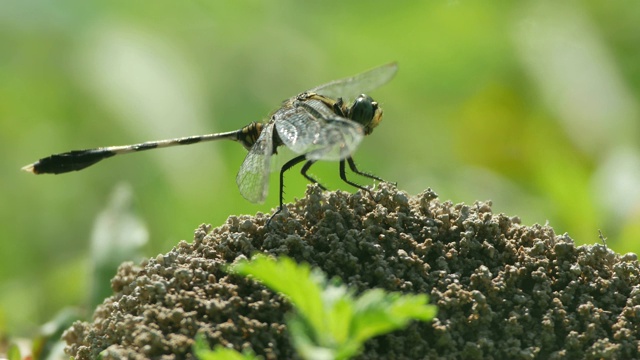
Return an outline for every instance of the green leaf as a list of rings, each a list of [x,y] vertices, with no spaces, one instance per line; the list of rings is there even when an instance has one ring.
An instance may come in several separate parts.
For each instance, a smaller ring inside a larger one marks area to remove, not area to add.
[[[328,282],[325,276],[318,270],[311,270],[308,264],[297,264],[291,259],[283,257],[276,261],[263,255],[257,255],[250,261],[241,261],[230,267],[230,271],[238,274],[251,276],[275,291],[287,296],[297,310],[296,314],[287,317],[287,322],[293,343],[300,356],[306,359],[347,359],[358,354],[361,350],[364,342],[372,337],[404,327],[412,320],[428,321],[434,318],[437,310],[435,306],[428,304],[428,295],[405,295],[398,293],[389,293],[379,289],[366,290],[361,296],[355,298],[352,291],[335,278]]]
[[[390,310],[394,316],[415,319],[415,320],[428,321],[432,320],[437,314],[437,307],[433,305],[428,305],[429,299],[428,295],[424,294],[416,295],[406,294],[399,297],[394,302],[393,306]]]
[[[339,344],[347,341],[349,337],[350,325],[354,314],[353,305],[353,300],[349,297],[345,296],[334,303],[327,317],[328,323],[328,330],[332,337],[332,340]]]
[[[428,321],[435,317],[437,310],[435,306],[427,305],[428,301],[428,295],[402,295],[398,293],[387,293],[380,289],[373,289],[366,292],[356,300],[355,309],[356,313],[353,320],[351,331],[351,336],[358,341],[363,342],[372,337],[402,328],[409,322],[413,320],[419,320]]]
[[[318,341],[316,341],[310,337],[310,333],[314,333],[309,331],[306,321],[302,318],[298,316],[290,316],[287,320],[287,324],[293,345],[301,358],[305,359],[324,360],[331,360],[336,359],[335,350],[331,347],[324,345],[320,345]]]
[[[209,346],[206,339],[203,335],[199,334],[196,338],[193,350],[197,358],[201,360],[255,360],[259,359],[249,352],[241,353],[233,349],[226,348],[220,345],[216,345],[213,351]]]
[[[232,265],[231,271],[242,275],[250,275],[270,288],[287,296],[302,316],[309,322],[311,327],[319,333],[324,333],[326,329],[323,318],[324,314],[321,285],[324,281],[323,274],[316,272],[312,273],[308,264],[298,264],[289,258],[283,257],[276,261],[263,255],[258,255],[253,257],[252,261],[242,261]]]

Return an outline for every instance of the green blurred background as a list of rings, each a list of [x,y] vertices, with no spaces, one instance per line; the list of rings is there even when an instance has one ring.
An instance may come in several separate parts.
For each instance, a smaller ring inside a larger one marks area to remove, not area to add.
[[[117,188],[131,189],[133,210],[146,228],[135,227],[136,238],[119,237],[124,244],[144,243],[144,257],[166,252],[182,238],[190,242],[194,230],[200,223],[222,224],[229,215],[270,211],[278,203],[275,173],[266,204],[250,204],[239,195],[234,178],[246,152],[239,144],[222,142],[160,150],[112,159],[81,172],[55,176],[35,176],[19,171],[22,166],[54,152],[232,130],[267,117],[284,99],[323,82],[351,75],[391,61],[400,63],[396,79],[370,94],[383,106],[386,115],[381,125],[361,145],[354,158],[362,169],[394,182],[411,195],[432,187],[442,199],[471,204],[477,200],[492,200],[494,211],[520,217],[525,225],[550,223],[558,234],[566,232],[579,244],[599,243],[598,229],[602,230],[609,247],[618,252],[640,252],[640,171],[638,94],[640,90],[640,1],[599,2],[371,1],[366,2],[236,1],[10,1],[0,4],[0,165],[3,170],[0,186],[2,240],[0,244],[0,332],[27,333],[66,306],[86,304],[91,283],[92,239],[107,222],[96,222]],[[340,182],[336,163],[320,163],[311,170],[329,188],[354,191]],[[304,195],[306,181],[293,170],[287,178],[287,202]]]

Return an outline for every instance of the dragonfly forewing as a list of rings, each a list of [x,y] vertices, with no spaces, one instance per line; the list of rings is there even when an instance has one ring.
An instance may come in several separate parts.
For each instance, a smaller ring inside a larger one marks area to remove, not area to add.
[[[236,182],[242,196],[249,201],[255,203],[260,203],[264,202],[268,192],[271,156],[273,152],[273,124],[269,123],[263,129],[260,135],[245,158],[236,177]]]
[[[364,136],[364,131],[361,125],[353,121],[337,115],[322,101],[315,99],[308,99],[301,101],[294,101],[291,108],[283,109],[274,115],[274,123],[279,136],[283,143],[294,152],[301,154],[306,154],[308,159],[315,160],[326,160],[339,161],[349,156],[357,147]]]
[[[338,117],[326,120],[327,123],[322,128],[318,134],[318,144],[310,148],[305,157],[311,160],[318,160],[337,161],[345,159],[353,154],[364,137],[364,133],[361,125],[350,120]]]
[[[309,90],[307,92],[314,92],[325,96],[338,98],[342,97],[345,101],[352,100],[360,94],[369,92],[385,84],[393,78],[398,69],[397,63],[393,62],[373,69],[357,75],[350,77],[332,81]]]

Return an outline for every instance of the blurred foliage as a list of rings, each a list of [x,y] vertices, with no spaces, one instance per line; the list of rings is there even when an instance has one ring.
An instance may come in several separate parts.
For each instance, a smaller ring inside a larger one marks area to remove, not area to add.
[[[492,199],[495,211],[520,216],[525,224],[549,222],[559,233],[566,232],[580,244],[598,242],[598,228],[608,238],[607,245],[618,252],[640,251],[640,168],[638,100],[640,91],[639,2],[507,2],[453,1],[411,2],[315,2],[242,0],[234,2],[174,2],[8,0],[0,4],[0,146],[3,175],[0,179],[1,220],[4,239],[0,243],[0,332],[27,333],[68,305],[88,304],[90,283],[90,238],[95,219],[105,207],[116,184],[126,182],[132,186],[134,210],[148,227],[147,257],[166,251],[181,239],[190,240],[192,231],[201,223],[222,224],[229,215],[270,211],[277,203],[275,175],[266,204],[250,204],[236,191],[235,174],[246,152],[236,143],[211,143],[119,157],[78,173],[55,176],[33,176],[19,171],[20,167],[50,154],[69,150],[231,130],[267,117],[285,98],[321,83],[357,73],[394,60],[401,66],[397,78],[371,94],[385,108],[384,122],[362,144],[355,156],[360,168],[396,183],[411,195],[432,186],[445,201],[464,202]],[[318,163],[311,172],[328,187],[354,191],[340,182],[336,163]],[[303,195],[306,181],[293,170],[287,175],[287,202]]]

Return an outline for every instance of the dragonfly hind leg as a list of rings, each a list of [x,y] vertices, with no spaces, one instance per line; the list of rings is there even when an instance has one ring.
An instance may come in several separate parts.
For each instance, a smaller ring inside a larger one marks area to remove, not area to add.
[[[280,171],[280,176],[279,207],[269,219],[267,222],[267,226],[270,223],[274,216],[278,214],[282,211],[283,207],[284,197],[284,173],[291,168],[301,162],[306,160],[306,162],[303,166],[301,170],[301,174],[307,179],[311,182],[318,185],[323,191],[328,189],[316,180],[306,173],[309,169],[317,160],[308,160],[306,159],[306,155],[300,155],[286,162],[282,167]]]
[[[327,188],[320,183],[309,175],[307,173],[308,169],[317,161],[315,160],[308,160],[304,165],[301,170],[301,174],[307,179],[311,182],[318,185],[322,190],[327,190]]]

